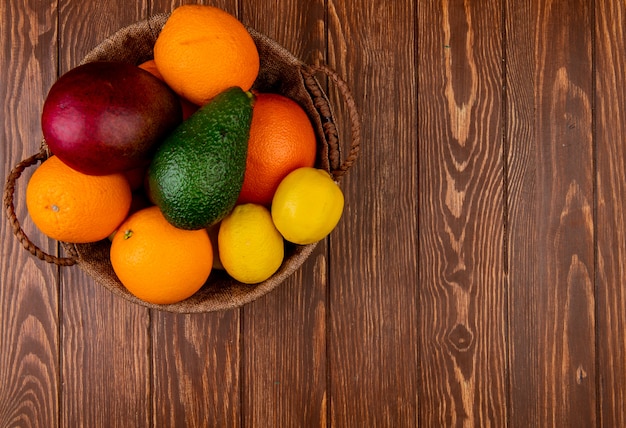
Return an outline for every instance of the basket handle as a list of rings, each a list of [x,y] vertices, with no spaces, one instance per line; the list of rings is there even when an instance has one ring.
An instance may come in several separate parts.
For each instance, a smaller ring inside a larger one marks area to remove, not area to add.
[[[360,118],[355,101],[349,86],[337,72],[325,65],[319,64],[306,66],[307,78],[313,78],[313,74],[317,72],[321,72],[331,79],[343,97],[347,108],[349,117],[351,124],[351,142],[349,151],[345,159],[336,170],[331,171],[335,180],[338,181],[342,178],[355,162],[359,154],[361,141],[361,129]],[[327,121],[323,125],[327,135],[336,135],[336,129],[333,121]],[[333,137],[328,143],[338,149],[338,141]],[[331,117],[331,111],[323,111],[322,115],[326,117]],[[328,107],[319,105],[318,108],[328,109]],[[339,153],[339,149],[335,152]]]
[[[25,249],[38,258],[44,261],[61,266],[69,266],[73,265],[78,261],[74,258],[68,257],[57,257],[49,254],[41,249],[30,240],[22,228],[15,212],[14,202],[15,184],[25,169],[39,162],[44,161],[48,156],[44,147],[39,152],[19,162],[11,171],[6,181],[3,198],[4,206],[14,234]]]

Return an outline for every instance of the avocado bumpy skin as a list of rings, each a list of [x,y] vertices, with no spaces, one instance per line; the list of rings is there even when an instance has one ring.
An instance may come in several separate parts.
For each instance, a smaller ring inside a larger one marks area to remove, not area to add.
[[[201,108],[173,131],[157,149],[148,171],[148,189],[151,199],[161,210],[168,221],[176,227],[189,230],[205,228],[217,223],[231,211],[235,204],[242,187],[246,164],[247,151],[254,96],[235,86],[222,92]]]

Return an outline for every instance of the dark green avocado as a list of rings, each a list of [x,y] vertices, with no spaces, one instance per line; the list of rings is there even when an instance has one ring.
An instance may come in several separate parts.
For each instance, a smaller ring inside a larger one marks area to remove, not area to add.
[[[253,94],[235,87],[226,90],[218,95],[192,115],[172,132],[157,149],[148,171],[148,191],[151,199],[161,210],[168,221],[178,228],[192,230],[205,228],[217,223],[231,211],[237,201],[243,182],[246,165],[247,150],[254,99]]]

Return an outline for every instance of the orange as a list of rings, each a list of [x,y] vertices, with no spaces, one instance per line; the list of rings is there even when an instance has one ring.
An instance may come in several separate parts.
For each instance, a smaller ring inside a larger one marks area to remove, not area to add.
[[[167,221],[158,207],[152,206],[141,210],[131,215],[119,228],[111,244],[110,257],[113,268],[120,281],[133,295],[147,302],[157,304],[169,304],[181,301],[195,294],[207,280],[212,269],[213,261],[212,245],[205,229],[191,231],[176,228]]]
[[[152,59],[150,59],[138,65],[138,67],[143,69],[159,79],[159,80],[164,81],[164,80],[156,65],[155,61]]]
[[[183,98],[179,96],[180,103],[182,108],[183,120],[185,120],[195,112],[200,107]],[[164,80],[156,65],[155,61],[152,59],[144,62],[137,66],[147,71],[160,80],[164,82]]]
[[[154,60],[159,71],[168,85],[182,97],[200,106],[205,104],[217,94],[233,86],[238,86],[245,91],[249,90],[257,77],[260,65],[259,55],[253,39],[243,24],[232,15],[218,8],[204,5],[182,5],[175,9],[166,22],[156,41],[154,48]]]
[[[269,206],[278,185],[286,175],[297,168],[314,166],[317,151],[316,138],[311,122],[306,113],[296,102],[282,95],[267,93],[258,93],[253,109],[253,114],[250,131],[246,169],[238,203],[254,203]]]
[[[29,214],[36,226],[48,237],[61,241],[73,243],[85,243],[94,242],[107,238],[127,216],[131,202],[131,191],[129,183],[122,173],[99,176],[86,175],[75,170],[65,164],[55,156],[51,156],[38,167],[28,182],[26,193],[26,203]]]

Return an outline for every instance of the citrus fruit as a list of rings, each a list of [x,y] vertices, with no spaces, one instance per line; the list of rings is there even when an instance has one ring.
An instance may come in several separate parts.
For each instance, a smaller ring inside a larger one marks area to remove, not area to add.
[[[141,210],[129,216],[119,228],[112,241],[110,252],[110,257],[113,268],[120,281],[133,295],[147,302],[157,304],[172,304],[183,300],[195,294],[207,280],[212,269],[213,259],[212,246],[206,229],[191,231],[176,228],[167,222],[158,207],[152,206]]]
[[[266,280],[276,272],[282,263],[284,256],[284,240],[274,226],[269,210],[265,206],[254,204],[236,205],[231,214],[222,220],[218,234],[218,245],[221,262],[224,268],[229,275],[242,283],[253,284]]]
[[[198,110],[198,106],[192,103],[183,97],[179,96],[180,103],[182,108],[182,119],[185,120],[190,116],[196,111]],[[164,82],[164,80],[156,65],[155,61],[153,59],[143,62],[137,66],[147,71],[159,79]]]
[[[56,156],[51,156],[36,169],[28,183],[26,191],[26,203],[29,214],[36,226],[48,237],[61,241],[72,243],[85,243],[94,242],[107,238],[127,216],[131,203],[131,191],[128,181],[121,173],[97,176],[83,174],[66,165]]]
[[[144,62],[143,62],[136,67],[138,67],[143,69],[154,76],[155,77],[160,80],[163,81],[163,76],[162,76],[153,59],[150,59]]]
[[[154,48],[154,60],[159,71],[168,85],[181,96],[195,104],[202,105],[219,93],[230,87],[239,86],[245,91],[250,89],[258,74],[260,64],[258,51],[250,34],[241,22],[232,15],[216,7],[204,5],[182,5],[173,10],[157,39]]]
[[[159,72],[155,62],[152,58],[138,65],[138,67],[143,69],[147,71],[153,75],[154,76],[163,81],[164,80],[160,72]]]
[[[338,223],[342,215],[344,200],[342,191],[327,172],[321,169],[304,167],[293,171],[280,183],[274,197],[271,208],[271,213],[275,226],[286,240],[296,244],[305,245],[319,241],[328,235]]]
[[[239,198],[240,203],[255,203],[270,206],[275,191],[282,179],[290,172],[300,167],[314,167],[317,149],[315,132],[307,114],[298,103],[282,95],[269,93],[258,93],[255,100],[248,144],[248,151],[243,185]]]

